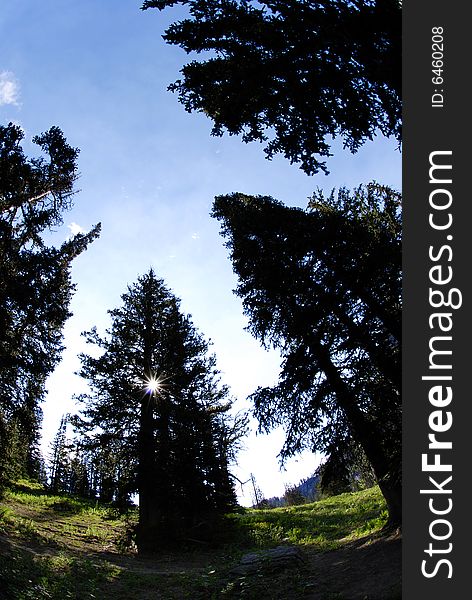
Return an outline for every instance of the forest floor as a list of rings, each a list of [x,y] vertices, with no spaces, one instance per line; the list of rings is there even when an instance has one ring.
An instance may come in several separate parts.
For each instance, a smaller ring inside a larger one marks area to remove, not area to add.
[[[23,482],[7,493],[0,505],[0,599],[5,600],[87,600],[178,600],[186,598],[190,600],[253,598],[262,599],[361,600],[399,600],[401,596],[401,534],[396,531],[385,531],[385,506],[377,488],[338,496],[310,504],[267,510],[246,509],[228,518],[228,529],[231,533],[225,543],[213,548],[203,544],[173,552],[165,552],[151,556],[140,556],[134,550],[129,534],[135,515],[121,516],[111,507],[78,498],[52,495],[36,484]],[[263,563],[255,572],[243,574],[234,571],[243,555],[249,552],[259,552],[282,545],[299,548],[301,559],[298,565],[274,569]]]

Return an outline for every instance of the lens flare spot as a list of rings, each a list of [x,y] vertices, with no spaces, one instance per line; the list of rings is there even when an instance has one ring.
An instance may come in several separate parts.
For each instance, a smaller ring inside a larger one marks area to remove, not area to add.
[[[161,389],[162,385],[158,378],[157,379],[153,377],[152,377],[148,379],[147,378],[145,388],[147,393],[153,394],[157,392]]]
[[[157,396],[162,394],[166,390],[167,386],[166,381],[170,378],[161,374],[160,376],[152,375],[141,380],[142,382],[145,395],[153,396]]]

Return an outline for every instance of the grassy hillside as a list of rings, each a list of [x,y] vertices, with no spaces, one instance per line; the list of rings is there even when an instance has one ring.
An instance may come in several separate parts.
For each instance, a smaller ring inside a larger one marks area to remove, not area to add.
[[[400,598],[399,535],[387,536],[380,531],[387,517],[383,500],[377,488],[353,494],[346,494],[311,504],[260,511],[248,509],[228,517],[224,527],[226,540],[216,549],[205,543],[189,542],[189,547],[178,552],[146,557],[136,556],[129,531],[137,515],[120,516],[113,508],[82,499],[50,495],[36,483],[20,482],[0,504],[0,598],[7,600],[77,599],[118,600],[250,598],[286,599],[309,598],[320,600],[375,600]],[[240,576],[231,572],[243,554],[281,545],[295,545],[301,548],[304,561],[299,567],[273,572],[261,567],[255,574]]]

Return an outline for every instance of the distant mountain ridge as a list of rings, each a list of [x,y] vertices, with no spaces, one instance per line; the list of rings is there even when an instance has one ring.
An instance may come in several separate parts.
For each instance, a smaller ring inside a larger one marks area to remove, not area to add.
[[[320,494],[319,493],[318,487],[320,476],[314,474],[311,476],[301,480],[298,484],[291,486],[287,486],[285,494],[280,497],[272,497],[266,500],[268,506],[272,508],[281,507],[293,504],[307,502],[312,502],[318,499]],[[298,498],[300,502],[294,502]]]

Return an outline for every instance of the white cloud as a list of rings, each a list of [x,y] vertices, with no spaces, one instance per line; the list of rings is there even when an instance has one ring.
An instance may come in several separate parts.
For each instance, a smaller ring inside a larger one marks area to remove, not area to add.
[[[19,105],[19,85],[13,73],[6,71],[0,71],[0,106],[5,105]]]
[[[71,236],[74,236],[80,233],[85,233],[85,231],[81,226],[74,222],[73,222],[67,226],[69,229],[71,233]]]
[[[192,234],[191,238],[194,240],[198,240],[200,238],[199,234],[195,232],[195,233]]]

